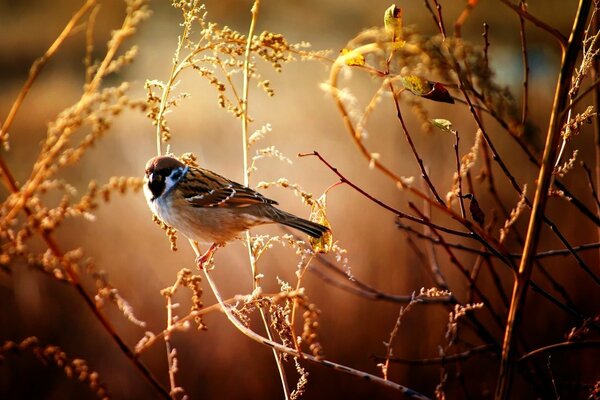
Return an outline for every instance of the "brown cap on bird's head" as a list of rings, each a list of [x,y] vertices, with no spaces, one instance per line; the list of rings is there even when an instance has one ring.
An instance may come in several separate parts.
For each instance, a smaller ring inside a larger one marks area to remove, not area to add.
[[[149,160],[146,164],[145,169],[146,174],[152,173],[156,171],[169,170],[180,167],[185,167],[185,165],[174,157],[166,156],[155,156]]]

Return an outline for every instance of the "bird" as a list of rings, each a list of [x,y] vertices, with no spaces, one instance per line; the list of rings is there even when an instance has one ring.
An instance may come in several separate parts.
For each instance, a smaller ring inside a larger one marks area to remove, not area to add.
[[[200,268],[211,259],[217,248],[232,240],[239,238],[241,233],[257,225],[279,223],[296,229],[314,238],[318,239],[330,231],[328,227],[296,216],[275,207],[278,203],[274,200],[267,198],[251,188],[235,182],[207,169],[185,164],[176,158],[168,155],[152,157],[146,164],[143,190],[150,210],[164,223],[180,232],[188,238],[202,244],[211,244],[210,249],[195,260]]]

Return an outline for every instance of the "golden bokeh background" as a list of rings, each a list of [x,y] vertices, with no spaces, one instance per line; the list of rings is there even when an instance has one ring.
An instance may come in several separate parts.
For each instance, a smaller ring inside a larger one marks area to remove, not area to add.
[[[314,157],[297,158],[295,154],[317,150],[358,186],[392,206],[408,212],[407,200],[423,205],[368,165],[352,143],[330,96],[319,87],[328,77],[329,63],[300,61],[285,65],[281,74],[259,63],[276,94],[270,99],[258,87],[250,89],[251,132],[268,122],[273,130],[251,150],[272,145],[293,160],[292,166],[273,159],[259,160],[251,184],[284,177],[318,196],[337,178]],[[96,220],[70,219],[54,233],[63,249],[83,248],[133,308],[136,316],[148,323],[146,330],[129,323],[112,304],[104,309],[117,330],[132,347],[147,331],[160,332],[166,324],[165,301],[159,291],[173,283],[180,268],[193,268],[194,254],[181,237],[178,252],[171,252],[165,235],[152,221],[142,193],[114,197],[95,212]],[[0,340],[18,340],[35,334],[43,343],[58,345],[72,357],[83,358],[96,370],[116,399],[148,399],[157,397],[70,287],[47,277],[23,263],[11,266],[11,274],[0,273]],[[207,332],[176,332],[171,339],[179,354],[178,382],[193,399],[281,398],[281,389],[271,351],[242,336],[219,312],[205,317]],[[406,235],[397,229],[393,215],[372,203],[347,186],[336,187],[328,194],[328,214],[337,242],[348,251],[349,266],[355,277],[384,292],[406,294],[433,285],[419,258],[406,246]],[[382,354],[401,305],[366,299],[334,287],[308,272],[304,282],[308,296],[321,310],[319,335],[328,359],[376,374],[380,373],[372,356]],[[169,148],[175,153],[194,152],[202,166],[242,182],[241,122],[218,107],[213,87],[188,70],[176,89],[191,95],[166,116],[173,135]],[[84,80],[84,44],[81,31],[68,40],[37,79],[11,129],[11,150],[2,154],[20,183],[27,179],[46,133],[46,124],[79,98]],[[290,42],[309,41],[315,50],[330,49],[333,57],[363,28],[380,25],[389,1],[347,2],[334,0],[262,1],[256,30],[282,33]],[[41,1],[1,0],[0,5],[0,117],[4,118],[27,76],[28,67],[49,46],[81,3],[75,0]],[[83,194],[91,179],[103,184],[112,176],[142,176],[145,161],[155,154],[155,129],[142,113],[130,110],[117,118],[114,127],[74,166],[59,173]],[[135,62],[114,78],[131,82],[130,98],[143,98],[146,79],[167,80],[180,28],[180,14],[165,1],[151,1],[153,14],[129,43],[140,46]],[[498,1],[479,3],[463,28],[463,38],[481,46],[482,22],[490,24],[490,61],[501,84],[509,86],[520,102],[522,75],[518,17]],[[0,365],[0,399],[34,399],[91,398],[84,386],[63,377],[61,372],[24,357],[10,357]],[[527,34],[531,66],[530,119],[535,129],[528,140],[540,150],[543,144],[560,60],[560,48],[547,34],[528,23]],[[440,305],[419,305],[404,318],[393,354],[412,359],[436,357],[444,339],[448,310]],[[398,175],[420,177],[388,96],[369,120],[367,145]],[[305,399],[396,399],[398,394],[368,382],[314,365],[305,365],[310,373]],[[570,327],[579,324],[537,295],[529,293],[522,331],[529,350],[563,340]],[[424,133],[406,106],[407,124],[436,186],[443,195],[450,189],[454,167],[453,136],[442,132]],[[245,247],[238,241],[217,252],[214,276],[225,297],[252,292],[252,278]],[[543,262],[569,292],[576,306],[587,315],[598,314],[599,292],[570,258],[556,257]],[[567,382],[598,380],[597,352],[552,355],[552,368],[566,398],[585,398],[587,391],[568,387]],[[481,353],[460,365],[471,398],[488,398],[493,393],[497,371],[497,357]],[[598,241],[596,227],[562,199],[550,199],[549,211],[573,245]],[[291,249],[274,247],[260,262],[265,293],[278,291],[277,277],[294,283],[297,258]],[[528,183],[531,196],[537,174],[505,132],[488,120],[491,137],[519,183]],[[207,1],[208,19],[245,33],[249,25],[251,1]],[[439,366],[393,365],[390,373],[393,380],[431,396],[440,378]],[[528,4],[531,13],[567,34],[577,2],[553,0]],[[462,153],[472,145],[476,128],[465,107],[428,102],[431,117],[450,119],[461,133]],[[100,49],[123,14],[123,3],[103,0],[94,39]],[[427,35],[438,32],[422,2],[402,2],[405,24]],[[159,342],[140,357],[165,386],[169,385],[164,343]],[[289,189],[273,188],[262,192],[280,203],[283,209],[307,217],[310,211]],[[363,107],[378,84],[356,70],[344,81]],[[464,299],[467,283],[440,249],[438,259],[457,298]],[[591,210],[596,210],[580,168],[564,180]],[[593,165],[593,134],[590,126],[574,141],[582,159]],[[493,169],[508,210],[519,200],[497,168]],[[463,398],[454,364],[449,366],[448,398]],[[466,2],[442,2],[445,21],[454,21]],[[545,227],[539,249],[561,248],[555,237]],[[532,398],[532,388],[523,380],[517,380],[514,398]],[[479,203],[490,218],[494,203],[481,184]],[[503,331],[492,323],[486,311],[477,311],[500,343]],[[498,266],[506,293],[510,296],[513,276],[502,266]],[[598,274],[598,252],[589,250],[581,255]],[[189,291],[178,294],[181,316],[190,306]],[[266,225],[254,233],[282,234],[280,227]],[[471,267],[476,256],[458,252],[461,262]],[[204,305],[216,302],[205,286]],[[262,333],[260,318],[255,317],[251,327]],[[43,253],[42,243],[33,239],[31,248]],[[482,287],[491,287],[490,275],[482,275]],[[528,218],[521,218],[516,226],[523,232]],[[86,279],[86,287],[93,293],[93,281]],[[510,250],[520,251],[514,240]]]

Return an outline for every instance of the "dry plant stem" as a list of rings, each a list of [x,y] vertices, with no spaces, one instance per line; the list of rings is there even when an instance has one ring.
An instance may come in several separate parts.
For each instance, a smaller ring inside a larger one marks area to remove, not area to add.
[[[176,369],[174,351],[172,347],[170,339],[172,328],[172,300],[173,290],[167,296],[167,333],[164,335],[164,339],[166,347],[168,365],[168,369],[170,386],[170,395],[174,400],[177,393],[177,387],[175,379]],[[176,286],[172,287],[175,288]]]
[[[493,158],[500,167],[502,171],[519,195],[523,196],[528,207],[532,208],[532,203],[523,193],[521,188],[518,183],[497,151],[485,129],[481,120],[477,113],[460,77],[461,68],[458,62],[454,62],[454,68],[458,76],[459,88],[463,94],[468,104],[471,113],[475,121],[492,153]],[[538,216],[551,230],[568,250],[572,256],[576,259],[577,263],[593,280],[596,284],[600,285],[600,279],[574,250],[571,245],[564,236],[553,221],[548,218],[543,212]],[[557,111],[556,120],[561,121],[559,116],[560,111]],[[571,61],[574,65],[575,60]]]
[[[458,178],[458,196],[461,214],[461,216],[464,220],[466,217],[464,202],[462,184],[462,175],[460,169],[459,143],[460,139],[459,138],[459,134],[457,130],[452,130],[455,136],[456,140],[454,145],[456,164],[456,171]]]
[[[403,131],[408,142],[411,148],[413,154],[419,166],[421,173],[422,177],[439,204],[446,207],[445,203],[438,193],[430,179],[422,159],[419,155],[409,133],[402,115],[401,110],[398,99],[395,94],[393,83],[388,79],[388,85],[391,93],[395,95],[392,96],[394,103],[395,107],[397,116],[401,124]]]
[[[164,399],[170,399],[170,396],[166,389],[160,384],[156,378],[137,357],[115,330],[110,322],[101,312],[97,307],[93,299],[88,295],[80,281],[78,272],[73,267],[64,257],[64,254],[50,234],[40,229],[38,232],[47,246],[56,258],[61,261],[69,280],[69,282],[76,290],[95,317],[101,324],[105,330],[113,339],[123,353],[134,365],[159,394],[160,393]],[[2,158],[0,158],[0,173],[4,178],[5,184],[11,193],[16,193],[19,189],[13,176]],[[31,217],[31,210],[26,206],[24,209],[27,215]]]
[[[343,62],[343,58],[338,57],[330,70],[329,84],[333,90],[332,93],[337,107],[342,116],[344,124],[356,145],[365,158],[377,169],[393,181],[400,188],[407,190],[423,200],[431,202],[433,206],[444,213],[457,221],[470,231],[469,233],[461,233],[461,235],[477,240],[498,256],[506,263],[512,266],[512,261],[504,256],[506,252],[502,245],[500,245],[496,239],[488,234],[470,221],[462,218],[452,210],[436,201],[430,198],[424,193],[404,183],[401,177],[396,174],[384,165],[378,160],[373,158],[371,154],[362,141],[361,134],[353,124],[349,115],[339,95],[337,86],[338,76]],[[352,50],[357,53],[365,54],[377,51],[380,48],[378,43],[370,43]],[[398,216],[421,223],[422,222],[407,214],[401,213]],[[333,171],[340,175],[335,168],[330,165],[319,155],[317,156]],[[394,209],[375,199],[371,199],[390,211]],[[440,227],[435,227],[439,230],[450,233],[448,228]],[[360,191],[356,186],[349,183],[351,186]]]
[[[251,46],[260,5],[260,0],[255,0],[251,9],[251,19],[247,39],[244,57],[243,72],[243,83],[241,103],[242,117],[242,133],[244,186],[249,186],[248,153],[248,139],[249,135],[248,130],[249,124],[248,107],[249,91]],[[259,286],[259,282],[257,264],[253,254],[250,235],[249,231],[246,231],[246,246],[248,250],[248,255],[252,271],[253,279],[253,289],[256,290]],[[284,393],[285,400],[290,399],[290,390],[287,381],[283,363],[277,351],[273,348],[273,353],[280,377]],[[268,338],[272,341],[272,335],[269,326],[268,318],[262,307],[258,307]]]
[[[531,276],[535,251],[538,243],[542,220],[548,196],[548,190],[551,184],[553,167],[560,138],[560,130],[561,120],[557,117],[566,105],[571,78],[574,70],[578,52],[588,14],[591,6],[591,0],[580,0],[572,31],[566,50],[563,54],[562,63],[551,114],[542,164],[538,178],[538,183],[531,212],[523,254],[513,292],[509,314],[506,326],[500,370],[495,395],[496,400],[503,400],[508,398],[512,381],[512,373],[514,366],[514,339],[520,320],[529,282]]]
[[[434,23],[438,28],[445,39],[445,34],[443,28],[443,26],[438,19],[435,12],[429,3],[429,0],[424,0],[424,4],[427,9],[431,15],[433,19]]]
[[[527,360],[531,358],[539,356],[549,352],[576,349],[581,349],[600,348],[600,340],[587,340],[582,341],[568,341],[554,344],[542,347],[532,351],[522,356],[517,362],[522,362]]]
[[[502,212],[505,219],[509,219],[509,212],[500,198],[496,189],[495,183],[489,152],[487,145],[482,146],[482,150],[484,157],[488,180],[488,189],[496,203],[498,207]],[[544,253],[538,253],[536,256],[536,266],[551,284],[554,290],[556,290],[563,298],[569,307],[573,308],[573,303],[565,288],[556,281],[541,263],[538,259],[544,257]],[[516,238],[519,245],[523,246],[524,242],[525,242],[519,230],[514,226],[512,230]],[[561,250],[566,255],[571,254],[569,249]],[[518,254],[519,259],[523,254]]]
[[[91,12],[88,18],[85,35],[86,42],[84,62],[86,75],[85,83],[88,84],[90,83],[93,77],[92,65],[94,44],[93,41],[93,35],[96,22],[96,18],[98,13],[100,9],[100,5],[96,5]]]
[[[494,345],[489,344],[485,344],[470,349],[463,352],[442,357],[415,360],[396,357],[389,358],[391,363],[407,364],[416,366],[419,365],[434,365],[465,360],[477,354],[488,352],[494,353]],[[384,360],[384,357],[375,356],[374,360]]]
[[[157,155],[162,155],[162,136],[161,127],[168,101],[170,93],[176,78],[180,72],[187,63],[190,55],[187,56],[185,60],[181,61],[179,59],[180,53],[183,46],[183,40],[188,36],[189,24],[184,24],[184,29],[182,34],[179,38],[179,42],[173,59],[173,63],[168,81],[163,89],[163,91],[160,103],[159,111],[156,118],[156,137]]]
[[[437,17],[438,26],[443,39],[445,40],[446,36],[446,31],[444,25],[442,14],[442,7],[439,3],[438,0],[433,0],[436,7]]]
[[[595,161],[596,187],[600,188],[600,116],[597,112],[594,118],[594,139]],[[600,61],[598,57],[594,57],[591,73],[593,79],[595,79],[594,83],[590,85],[593,89],[593,99],[594,109],[598,110],[600,106],[600,90],[598,87],[598,83],[600,83]],[[597,11],[594,15],[593,26],[596,33],[600,30],[600,16]],[[597,194],[595,195],[596,203],[596,213],[600,216],[600,205]],[[573,105],[583,93],[581,93],[576,98],[571,101]],[[598,240],[600,240],[600,225],[597,229]],[[600,261],[600,251],[598,254],[598,258]],[[593,187],[593,183],[589,184]]]
[[[522,14],[519,14],[520,32],[523,66],[523,83],[522,106],[521,124],[524,125],[527,119],[528,110],[529,78],[529,73],[530,71],[528,58],[527,45],[525,26],[525,20]],[[520,0],[519,6],[522,11],[526,11],[526,3],[524,0]]]
[[[110,322],[101,312],[97,307],[95,303],[82,286],[77,272],[70,263],[65,260],[64,255],[57,244],[48,232],[40,230],[38,232],[50,250],[57,259],[61,260],[71,285],[75,288],[95,317],[101,324],[105,330],[113,339],[123,353],[134,365],[146,379],[161,396],[166,399],[170,399],[170,396],[166,389],[161,385],[153,374],[141,362],[118,334],[112,326]],[[0,175],[2,175],[5,185],[11,193],[16,193],[20,191],[10,170],[3,159],[0,156]],[[24,210],[28,216],[32,215],[30,209],[24,205]]]
[[[346,279],[346,281],[340,281],[332,279],[320,269],[309,265],[308,269],[324,281],[349,292],[372,300],[385,301],[396,303],[409,303],[413,297],[409,295],[395,295],[380,291],[366,284],[355,278],[353,281],[347,280],[348,276],[345,272],[325,258],[318,254],[316,259],[320,264]],[[434,298],[426,298],[422,299],[422,304],[427,304],[452,303],[451,297],[436,297]],[[343,282],[350,282],[348,283],[341,283]]]
[[[13,103],[8,115],[5,120],[0,130],[0,142],[4,141],[7,134],[18,111],[35,80],[47,62],[55,53],[70,34],[73,29],[79,21],[90,9],[96,5],[97,0],[87,0],[83,5],[73,16],[60,34],[48,49],[45,54],[34,62],[30,69],[28,78],[16,99]]]
[[[443,238],[436,230],[432,228],[432,232],[440,241],[440,243],[448,255],[451,263],[455,265],[467,280],[470,285],[472,285],[474,291],[479,297],[484,304],[496,323],[501,327],[503,326],[501,319],[491,306],[491,303],[487,297],[472,279],[469,273],[452,251],[446,244]],[[429,219],[413,204],[409,202],[409,206],[417,213],[427,220]]]
[[[247,328],[231,311],[229,306],[224,302],[216,285],[213,280],[209,270],[205,267],[203,270],[206,280],[227,318],[242,334],[257,342],[280,352],[288,354],[294,357],[302,358],[306,360],[332,369],[341,372],[346,373],[400,392],[410,398],[429,400],[429,398],[411,389],[396,383],[391,382],[374,375],[339,364],[325,360],[321,360],[309,354],[304,353],[301,355],[294,349],[289,348],[281,344],[268,339]],[[196,254],[200,255],[199,250],[192,241],[191,243]]]
[[[476,5],[479,1],[474,1],[470,0],[472,1],[468,1],[463,10],[457,19],[454,24],[454,36],[461,39],[461,33],[462,27],[470,15],[472,10]]]
[[[533,23],[533,24],[547,32],[556,38],[563,49],[567,47],[567,38],[557,29],[551,26],[540,20],[528,12],[519,5],[515,5],[508,0],[499,0],[504,4],[510,8],[518,14],[523,18]]]
[[[483,48],[484,56],[484,63],[486,68],[489,68],[489,61],[488,52],[490,44],[489,39],[489,26],[485,21],[483,24],[483,31],[482,36],[484,40],[484,50]]]
[[[445,290],[449,290],[446,278],[441,271],[433,243],[430,241],[427,251],[429,259],[429,269],[436,283],[440,288]],[[424,201],[423,205],[427,219],[431,221],[431,203]],[[423,234],[430,234],[433,230],[424,224],[423,229]]]
[[[293,303],[292,310],[290,318],[290,328],[292,336],[292,340],[295,348],[301,358],[302,354],[301,348],[295,331],[295,324],[297,307],[298,303],[297,298],[293,298]],[[301,271],[298,276],[295,291],[298,292],[301,288],[301,284],[304,274],[308,269],[312,261],[315,257],[314,253],[309,258],[306,263],[302,268],[301,266]],[[324,192],[327,193],[327,191]]]
[[[71,127],[64,130],[60,139],[56,140],[54,144],[45,150],[38,158],[35,163],[30,176],[24,185],[18,191],[19,196],[13,207],[5,217],[9,221],[13,219],[25,206],[27,201],[39,186],[42,181],[48,178],[47,172],[50,161],[54,159],[61,150],[65,140],[72,132],[74,128]],[[84,92],[75,107],[74,113],[79,113],[84,106],[85,100],[97,91],[103,79],[110,64],[114,58],[123,41],[133,33],[130,26],[130,16],[127,15],[119,29],[113,31],[113,36],[110,42],[111,43],[91,82],[85,86]]]

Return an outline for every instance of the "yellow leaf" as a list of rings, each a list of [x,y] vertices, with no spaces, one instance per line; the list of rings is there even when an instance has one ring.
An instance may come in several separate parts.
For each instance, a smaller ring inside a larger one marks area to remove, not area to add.
[[[449,120],[443,119],[430,119],[431,123],[436,127],[444,131],[448,132],[452,132],[452,124]]]
[[[320,224],[328,228],[332,228],[327,218],[326,211],[326,195],[325,193],[313,203],[309,220]],[[318,239],[310,237],[310,242],[313,250],[317,253],[328,253],[333,245],[333,236],[331,230],[324,233],[322,237]]]
[[[425,95],[429,93],[433,90],[433,84],[428,80],[417,75],[408,75],[400,77],[402,85],[416,95],[421,96]]]

